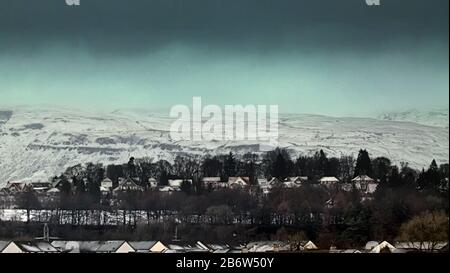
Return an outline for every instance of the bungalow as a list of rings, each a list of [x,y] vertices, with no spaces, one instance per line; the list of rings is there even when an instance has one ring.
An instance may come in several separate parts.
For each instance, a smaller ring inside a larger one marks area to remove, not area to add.
[[[134,249],[139,253],[161,253],[167,250],[169,248],[160,241],[130,241],[132,242],[128,242],[131,246]]]
[[[338,179],[335,177],[322,177],[319,181],[321,185],[328,187],[332,187],[337,185],[339,183],[339,179]]]
[[[0,253],[24,253],[24,252],[15,242],[11,241],[0,241]]]
[[[229,177],[228,184],[230,188],[243,188],[250,185],[250,178],[248,177]]]
[[[143,191],[143,188],[135,183],[132,179],[128,178],[124,179],[123,178],[119,178],[119,186],[113,190],[113,192],[117,192],[134,191]]]

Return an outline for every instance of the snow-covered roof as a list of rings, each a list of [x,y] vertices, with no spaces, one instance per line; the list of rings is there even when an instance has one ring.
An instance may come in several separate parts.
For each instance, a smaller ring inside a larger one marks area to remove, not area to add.
[[[221,178],[219,177],[204,177],[202,180],[203,182],[208,183],[216,183],[221,182]]]
[[[352,179],[353,182],[374,182],[375,180],[370,177],[366,175],[360,175]]]
[[[398,249],[388,242],[387,241],[383,241],[383,242],[374,247],[370,252],[371,253],[380,253],[386,250],[387,250],[391,253],[403,253],[404,251],[400,249]]]
[[[52,188],[48,190],[47,193],[58,193],[61,191],[57,188]]]
[[[340,182],[338,181],[340,180],[335,177],[322,177],[319,181],[322,183],[329,183]]]
[[[174,188],[178,188],[181,187],[181,186],[184,181],[188,181],[187,182],[192,184],[192,180],[188,179],[170,179],[168,180],[169,186],[170,186]]]

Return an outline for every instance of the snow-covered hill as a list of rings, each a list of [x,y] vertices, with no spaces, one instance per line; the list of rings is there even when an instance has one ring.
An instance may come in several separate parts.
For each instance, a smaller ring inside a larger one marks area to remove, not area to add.
[[[79,163],[94,162],[110,163],[127,161],[129,156],[171,160],[179,153],[206,154],[224,153],[231,150],[238,153],[259,150],[257,141],[233,142],[219,141],[211,142],[171,141],[168,130],[172,120],[167,115],[162,114],[134,111],[119,111],[103,114],[87,113],[75,110],[62,109],[22,108],[0,110],[0,185],[7,181],[27,178],[33,180],[47,180],[49,176],[61,173],[66,168]],[[356,156],[360,148],[367,148],[372,156],[386,156],[398,163],[402,161],[409,162],[411,166],[418,168],[427,167],[434,157],[439,163],[448,162],[449,153],[448,138],[448,127],[425,126],[415,123],[363,118],[340,118],[312,115],[281,115],[280,120],[280,146],[289,148],[295,154],[309,154],[322,149],[331,156],[339,156],[343,154]]]
[[[449,108],[440,108],[427,111],[421,111],[414,109],[402,112],[394,112],[381,114],[378,118],[382,120],[395,121],[415,122],[415,123],[432,126],[445,127],[449,127]]]

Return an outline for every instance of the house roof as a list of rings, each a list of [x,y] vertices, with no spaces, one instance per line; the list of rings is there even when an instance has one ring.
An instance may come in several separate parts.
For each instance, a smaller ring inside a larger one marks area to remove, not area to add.
[[[112,183],[113,181],[109,178],[107,177],[100,182],[102,183]]]
[[[366,175],[360,175],[352,179],[353,182],[371,182],[376,181],[370,177]]]
[[[171,187],[173,187],[177,188],[181,187],[182,183],[185,181],[190,182],[188,183],[192,183],[192,180],[188,179],[169,179],[168,182]]]
[[[11,242],[12,241],[0,241],[0,252],[4,250]]]
[[[159,241],[132,241],[128,242],[135,250],[140,251],[148,251]]]
[[[221,182],[221,178],[219,177],[205,177],[201,180],[204,182],[214,183],[214,182],[218,183],[216,182]]]
[[[122,245],[126,243],[125,241],[103,241],[105,242],[101,242],[99,247],[98,247],[96,251],[99,252],[114,252],[118,250]]]
[[[39,241],[35,241],[37,242],[15,242],[15,243],[22,251],[30,253],[54,253],[59,252],[54,246],[47,242]]]
[[[248,177],[229,177],[229,179],[230,180],[227,182],[231,184],[236,183],[240,181],[246,183],[244,184],[249,184],[250,182],[250,178]]]
[[[338,181],[340,180],[335,177],[322,177],[319,181],[323,183],[327,183],[340,182]]]

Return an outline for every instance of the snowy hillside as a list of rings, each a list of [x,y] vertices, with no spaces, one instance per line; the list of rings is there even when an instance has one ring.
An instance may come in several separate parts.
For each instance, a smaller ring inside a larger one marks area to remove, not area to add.
[[[395,112],[382,114],[378,118],[382,120],[395,121],[415,122],[415,123],[432,126],[445,127],[449,126],[449,108],[442,108],[440,109],[435,109],[428,111],[411,110],[402,112]]]
[[[133,111],[117,111],[101,115],[65,109],[19,108],[15,109],[0,109],[0,184],[19,179],[46,180],[51,176],[60,173],[68,167],[79,163],[94,162],[111,163],[116,162],[125,163],[130,156],[172,160],[179,153],[204,154],[224,153],[231,150],[238,153],[250,151],[258,151],[257,141],[235,142],[193,142],[187,141],[175,142],[170,139],[168,130],[172,120],[167,115]],[[427,126],[408,122],[387,121],[376,119],[348,118],[338,118],[310,115],[283,115],[280,119],[280,146],[290,148],[294,154],[309,154],[321,149],[331,156],[339,156],[343,154],[356,156],[360,148],[367,148],[372,156],[386,156],[398,163],[402,161],[409,162],[412,167],[421,168],[428,165],[434,157],[439,163],[448,162],[449,153],[448,138],[448,128]]]

